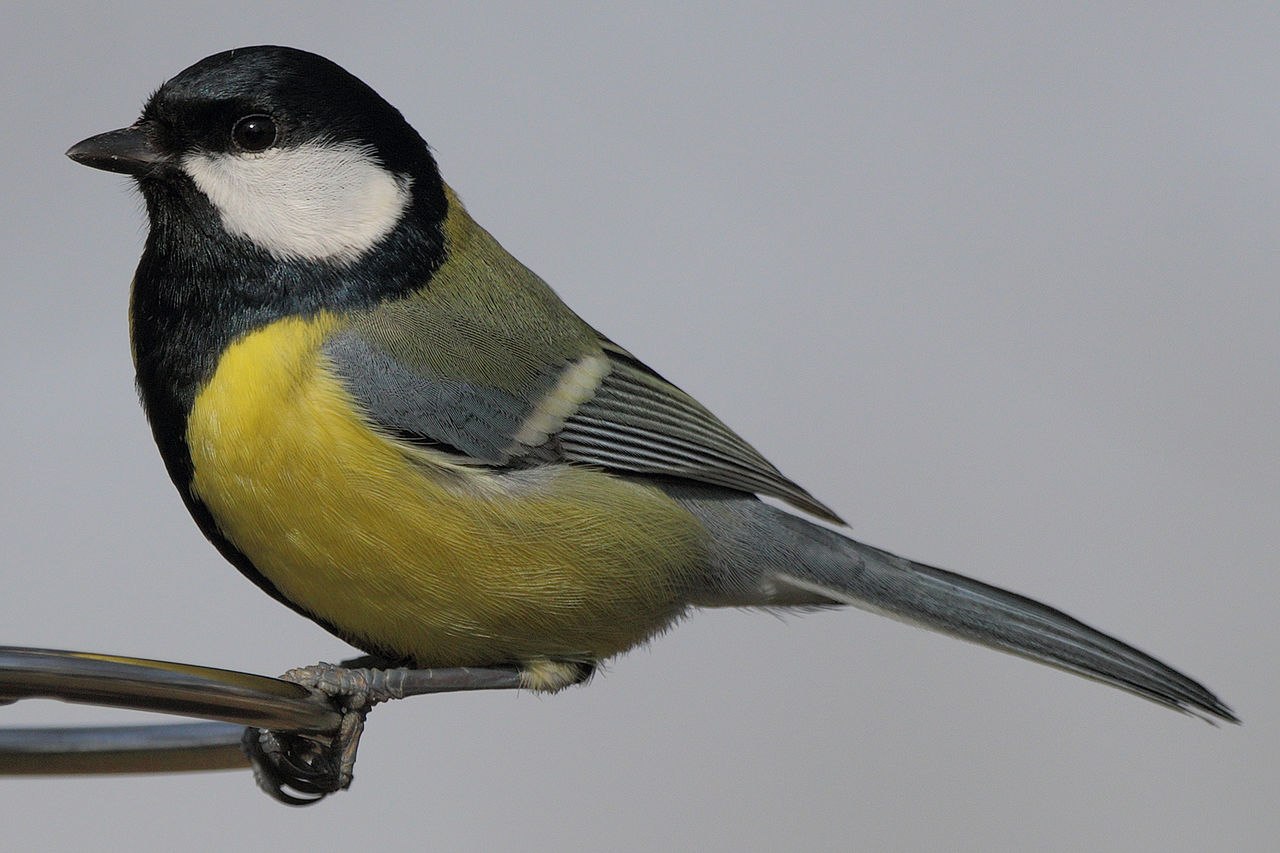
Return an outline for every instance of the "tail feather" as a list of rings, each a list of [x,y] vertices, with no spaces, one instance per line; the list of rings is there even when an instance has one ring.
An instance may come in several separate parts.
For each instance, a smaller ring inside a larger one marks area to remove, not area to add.
[[[707,605],[766,606],[851,605],[1039,662],[1117,687],[1169,708],[1212,720],[1239,722],[1232,710],[1201,684],[1143,652],[1045,604],[962,575],[909,560],[847,538],[750,498],[708,491],[670,489],[674,496],[705,523],[716,545],[706,591],[696,603]]]
[[[775,582],[856,607],[868,610],[1062,669],[1130,692],[1169,708],[1237,723],[1234,713],[1204,686],[1145,653],[1039,602],[953,573],[894,557],[904,565],[890,568],[886,562],[859,570],[861,575],[876,574],[871,591],[861,584],[845,590],[782,573]]]

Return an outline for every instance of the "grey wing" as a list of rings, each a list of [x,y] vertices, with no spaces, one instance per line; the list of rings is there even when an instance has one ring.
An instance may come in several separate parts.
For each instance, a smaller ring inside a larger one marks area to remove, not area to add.
[[[789,479],[699,403],[609,341],[598,339],[551,364],[521,358],[519,382],[488,382],[482,377],[501,374],[476,360],[512,358],[510,349],[489,347],[469,349],[466,365],[417,358],[414,365],[394,353],[406,349],[395,341],[369,335],[365,327],[352,326],[334,335],[323,348],[336,373],[373,423],[392,437],[454,453],[461,461],[500,467],[554,461],[597,466],[614,472],[676,478],[776,497],[828,521],[843,523],[835,513]],[[407,334],[421,333],[422,325],[398,325]],[[445,329],[432,328],[437,344]]]
[[[566,459],[616,470],[686,479],[748,492],[774,496],[828,521],[844,523],[836,514],[787,477],[696,400],[659,376],[624,350],[608,341],[601,341],[611,366],[595,394],[566,419],[556,438]]]
[[[544,460],[547,454],[539,451],[567,416],[594,391],[607,367],[603,355],[585,354],[576,359],[525,371],[519,382],[505,387],[479,379],[453,378],[448,371],[410,365],[351,327],[328,339],[323,351],[339,377],[373,423],[392,437],[452,454],[457,461],[496,466],[514,464],[531,455]]]

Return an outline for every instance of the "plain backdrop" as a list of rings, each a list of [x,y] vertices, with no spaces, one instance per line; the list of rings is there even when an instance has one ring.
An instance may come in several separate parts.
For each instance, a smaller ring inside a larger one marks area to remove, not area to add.
[[[146,230],[138,197],[124,178],[79,168],[62,155],[79,138],[130,123],[156,85],[209,53],[244,44],[283,43],[324,53],[372,84],[423,133],[473,214],[590,321],[703,401],[790,475],[849,519],[858,538],[1043,599],[1205,680],[1246,722],[1218,729],[1082,679],[852,610],[785,619],[741,611],[699,612],[650,646],[613,661],[591,685],[549,698],[512,694],[458,695],[402,702],[372,715],[352,790],[309,810],[287,810],[256,792],[247,773],[110,778],[0,780],[0,817],[9,849],[964,850],[1267,850],[1280,834],[1277,531],[1280,527],[1279,14],[1274,4],[1156,5],[772,4],[571,5],[218,3],[9,4],[0,41],[4,121],[0,123],[0,480],[0,642],[157,657],[271,674],[351,650],[249,585],[200,538],[166,476],[134,397],[127,339],[127,287]],[[4,708],[0,723],[118,720],[125,715],[42,701]]]

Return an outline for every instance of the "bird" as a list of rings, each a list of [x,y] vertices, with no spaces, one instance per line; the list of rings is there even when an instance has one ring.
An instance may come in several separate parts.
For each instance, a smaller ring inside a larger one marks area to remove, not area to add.
[[[305,50],[269,45],[232,49],[204,58],[159,86],[130,126],[90,137],[66,152],[78,164],[132,176],[144,199],[150,230],[131,286],[130,325],[138,392],[164,464],[196,524],[222,555],[267,594],[378,660],[422,667],[516,667],[524,687],[551,692],[583,680],[602,662],[652,639],[697,608],[820,609],[852,605],[1091,678],[1176,710],[1236,723],[1234,712],[1200,683],[1134,647],[1030,598],[853,540],[837,513],[794,482],[700,403],[580,317],[473,218],[441,174],[431,148],[396,108],[340,65]]]

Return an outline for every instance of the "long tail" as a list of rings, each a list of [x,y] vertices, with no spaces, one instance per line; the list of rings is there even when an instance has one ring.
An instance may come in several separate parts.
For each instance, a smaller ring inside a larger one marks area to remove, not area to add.
[[[1042,603],[955,573],[921,564],[855,541],[750,498],[717,490],[678,486],[663,487],[703,522],[710,532],[715,551],[705,590],[694,603],[705,606],[807,606],[852,605],[1033,660],[1123,689],[1161,705],[1211,720],[1239,721],[1230,708],[1199,683],[1149,655]]]

